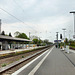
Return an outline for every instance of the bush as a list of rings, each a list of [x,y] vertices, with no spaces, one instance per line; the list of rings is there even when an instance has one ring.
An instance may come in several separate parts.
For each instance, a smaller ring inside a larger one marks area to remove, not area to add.
[[[24,58],[24,56],[21,57]]]
[[[70,43],[70,46],[75,46],[75,43]]]
[[[75,50],[75,46],[71,46],[68,48]]]

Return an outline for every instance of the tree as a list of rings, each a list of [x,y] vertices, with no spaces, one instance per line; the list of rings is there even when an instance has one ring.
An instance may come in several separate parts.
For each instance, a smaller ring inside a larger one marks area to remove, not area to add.
[[[53,43],[48,41],[50,40],[46,39],[45,38],[44,43],[47,45],[49,45]]]
[[[39,38],[37,45],[40,46],[41,45],[43,41],[40,39]]]
[[[38,36],[31,36],[31,38],[30,36],[31,40],[36,39],[38,39]]]
[[[9,36],[12,37],[11,33],[9,33]]]
[[[68,40],[69,39],[65,38],[65,44],[68,45]]]
[[[1,35],[5,35],[5,31],[2,31]]]
[[[38,39],[33,39],[33,43],[36,44],[38,43]]]
[[[21,33],[17,31],[14,33],[15,37],[18,37],[20,34]]]
[[[18,38],[20,38],[29,39],[25,33],[20,33],[18,36]]]
[[[66,38],[65,37],[65,42],[68,43],[68,39]]]
[[[13,33],[15,34],[15,37],[20,38],[29,39],[25,33],[21,33],[17,31],[18,32]]]
[[[44,42],[45,43],[47,44],[49,41],[48,39],[45,39]]]

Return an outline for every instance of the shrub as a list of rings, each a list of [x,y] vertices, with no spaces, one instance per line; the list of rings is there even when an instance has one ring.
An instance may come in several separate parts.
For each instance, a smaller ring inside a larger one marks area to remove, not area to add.
[[[21,57],[24,58],[24,56]]]

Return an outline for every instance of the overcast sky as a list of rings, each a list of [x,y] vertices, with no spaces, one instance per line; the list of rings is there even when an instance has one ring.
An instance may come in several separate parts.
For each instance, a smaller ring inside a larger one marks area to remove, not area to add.
[[[2,31],[4,30],[7,35],[10,31],[12,34],[12,35],[17,31],[26,33],[28,35],[29,32],[31,32],[31,35],[36,35],[40,37],[42,39],[49,39],[50,41],[54,41],[52,40],[56,39],[56,32],[59,32],[59,34],[63,34],[62,28],[66,28],[66,37],[70,38],[69,37],[69,32],[72,39],[73,33],[73,27],[74,29],[73,21],[74,17],[73,19],[73,14],[68,13],[71,11],[74,11],[75,9],[75,0],[0,0],[0,19],[2,19]],[[14,17],[10,16],[9,14],[13,15]],[[17,18],[14,18],[15,16]]]

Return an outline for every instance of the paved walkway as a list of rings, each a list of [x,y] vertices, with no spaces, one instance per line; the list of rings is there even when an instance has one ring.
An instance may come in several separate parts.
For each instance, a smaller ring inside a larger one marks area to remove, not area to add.
[[[54,47],[51,53],[50,50],[41,57],[27,67],[25,67],[29,64],[26,65],[21,69],[16,72],[20,72],[16,75],[30,75],[31,72],[33,73],[31,75],[75,75],[75,68],[73,64],[71,62],[64,54],[64,53],[67,54],[63,51],[61,51],[61,50]],[[45,56],[47,56],[45,60],[44,59],[43,64],[42,62],[40,66],[37,70],[37,68],[39,65],[39,64]],[[75,57],[75,54],[74,55]]]
[[[29,47],[24,49],[20,49],[10,50],[6,50],[0,51],[0,54],[4,54],[9,53],[21,51],[30,50],[43,47],[45,46],[40,46],[38,47]]]
[[[36,75],[75,75],[75,67],[73,65],[66,57],[60,50],[61,49],[57,49],[55,47],[51,53],[44,62],[35,74]]]
[[[64,52],[66,51],[61,51],[71,62],[75,67],[75,51],[70,49],[69,52],[69,53]]]

